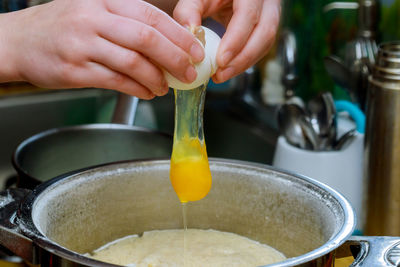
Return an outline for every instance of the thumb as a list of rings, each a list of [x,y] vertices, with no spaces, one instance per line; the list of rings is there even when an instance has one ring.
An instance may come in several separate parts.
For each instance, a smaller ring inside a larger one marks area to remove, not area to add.
[[[173,12],[173,18],[179,23],[184,26],[197,26],[201,25],[202,16],[204,12],[204,8],[203,1],[195,0],[180,0],[177,4]]]

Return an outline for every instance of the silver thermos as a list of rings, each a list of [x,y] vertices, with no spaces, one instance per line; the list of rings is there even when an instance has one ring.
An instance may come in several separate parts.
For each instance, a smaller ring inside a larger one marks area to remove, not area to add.
[[[367,107],[367,121],[365,141],[365,175],[368,181],[367,214],[365,229],[365,234],[370,235],[383,235],[400,236],[400,42],[389,42],[379,46],[376,62],[369,80]]]

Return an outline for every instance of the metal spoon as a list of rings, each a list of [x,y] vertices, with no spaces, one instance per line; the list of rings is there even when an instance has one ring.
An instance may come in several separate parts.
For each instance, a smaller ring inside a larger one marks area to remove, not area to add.
[[[356,136],[357,134],[356,129],[352,129],[341,136],[335,143],[333,147],[334,150],[340,150],[348,146]]]
[[[332,148],[333,145],[336,140],[337,134],[337,126],[336,109],[334,101],[331,92],[321,94],[324,101],[326,109],[326,124],[322,125],[321,134],[327,137],[327,148]]]
[[[278,124],[281,132],[285,137],[288,142],[289,143],[294,146],[305,149],[306,147],[306,139],[303,133],[302,123],[300,122],[305,115],[305,111],[302,108],[295,104],[285,104],[281,106],[278,112]]]
[[[315,132],[319,135],[321,135],[321,125],[320,121],[326,117],[325,115],[324,106],[325,104],[320,94],[318,96],[310,100],[307,104],[307,109],[309,117],[310,117],[310,121]]]
[[[319,150],[320,146],[320,139],[316,132],[315,131],[312,124],[307,116],[302,116],[300,120],[300,123],[303,131],[303,135],[305,136],[307,142],[306,143],[306,148],[312,150]]]
[[[326,150],[331,149],[332,143],[336,138],[336,111],[334,101],[331,93],[328,92],[320,94],[316,97],[310,100],[307,104],[307,108],[310,119],[311,124],[314,130],[318,136],[319,140],[318,144],[319,144],[318,150]]]

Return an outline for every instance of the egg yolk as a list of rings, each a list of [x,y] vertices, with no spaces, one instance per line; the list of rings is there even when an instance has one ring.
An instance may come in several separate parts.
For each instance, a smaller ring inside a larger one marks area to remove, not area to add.
[[[212,180],[207,155],[205,143],[194,137],[184,137],[179,140],[176,140],[174,144],[171,160],[170,177],[172,185],[181,202],[196,201],[205,197],[211,189]]]

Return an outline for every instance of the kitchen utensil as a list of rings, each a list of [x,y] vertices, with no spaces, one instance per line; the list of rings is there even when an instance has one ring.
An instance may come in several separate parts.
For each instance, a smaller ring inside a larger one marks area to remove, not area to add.
[[[302,148],[306,148],[306,141],[303,132],[301,121],[305,114],[304,110],[296,104],[285,104],[281,106],[278,112],[278,123],[281,133],[287,138],[288,142],[295,146]]]
[[[306,150],[290,145],[283,136],[279,137],[275,151],[273,162],[274,167],[280,168],[310,177],[330,186],[344,195],[349,200],[356,212],[359,219],[356,228],[357,233],[362,233],[364,227],[365,209],[363,202],[366,190],[366,184],[363,178],[363,151],[364,135],[357,133],[351,141],[345,143],[340,149],[324,150]],[[348,127],[341,119],[338,126],[341,133],[347,131]]]
[[[117,124],[134,125],[135,120],[138,106],[140,100],[136,97],[121,93],[118,96],[117,102],[113,115],[112,122]]]
[[[320,122],[322,123],[320,135],[327,138],[327,143],[331,146],[335,141],[337,136],[336,113],[337,115],[334,100],[331,93],[330,92],[326,92],[321,95],[322,98],[326,108],[325,113],[326,118]]]
[[[351,91],[351,83],[350,78],[351,78],[350,74],[352,74],[350,72],[341,59],[335,56],[331,55],[324,58],[324,64],[327,71],[334,81],[337,84],[341,87],[345,89],[351,95],[355,94]]]
[[[319,144],[316,150],[327,150],[331,149],[332,145],[336,138],[336,111],[334,101],[332,96],[329,92],[325,92],[320,94],[316,97],[310,100],[307,104],[307,111],[314,130],[317,135],[319,140]]]
[[[400,235],[400,192],[399,190],[400,182],[400,84],[400,41],[380,44],[376,64],[373,69],[373,73],[369,80],[369,86],[367,106],[366,141],[365,147],[366,159],[365,173],[367,181],[369,181],[368,202],[366,233],[376,235]]]
[[[346,111],[355,122],[358,133],[364,133],[365,123],[365,116],[358,106],[348,101],[342,100],[334,101],[330,92],[320,94],[308,102],[306,111],[301,107],[293,102],[288,102],[282,106],[278,112],[278,124],[282,133],[291,144],[305,149],[319,151],[326,151],[339,149],[351,142],[354,133],[349,132],[346,136],[342,136],[343,139],[337,140],[337,112]],[[295,142],[293,135],[297,138]],[[342,131],[342,135],[347,134]]]
[[[1,204],[2,219],[0,230],[0,243],[32,262],[47,266],[116,266],[93,260],[82,255],[112,240],[128,235],[155,229],[170,229],[182,227],[181,206],[170,184],[169,177],[170,162],[166,160],[153,160],[109,164],[61,176],[40,185],[33,191],[19,189],[3,192]],[[237,233],[270,245],[283,252],[289,259],[269,266],[333,266],[334,262],[335,249],[346,241],[353,230],[355,222],[354,214],[347,200],[331,188],[309,178],[277,170],[269,166],[239,161],[211,159],[210,165],[214,180],[213,187],[209,195],[202,201],[190,203],[188,210],[188,221],[190,228],[213,229]],[[376,262],[383,261],[384,256],[391,258],[391,252],[399,241],[398,237],[374,239],[366,237],[351,237],[344,249],[339,250],[340,256],[351,256],[349,247],[360,248],[357,259],[362,262],[354,266],[378,266]],[[15,221],[9,221],[10,216],[17,216]],[[385,250],[374,250],[376,246]],[[384,244],[392,246],[389,250]]]
[[[320,140],[314,129],[312,124],[308,118],[309,117],[303,116],[302,115],[299,122],[302,129],[303,134],[306,140],[306,148],[312,150],[318,150],[320,145],[320,143],[319,145]]]
[[[341,150],[350,144],[355,137],[356,137],[357,133],[356,129],[352,129],[341,136],[335,143],[333,147],[334,150]]]
[[[307,112],[311,122],[314,130],[316,134],[320,136],[321,134],[321,128],[325,126],[326,124],[325,119],[326,121],[326,110],[325,103],[323,100],[321,95],[317,95],[319,96],[313,98],[307,102]]]
[[[282,65],[283,66],[282,77],[281,76],[282,83],[285,88],[285,97],[289,99],[294,96],[295,85],[296,86],[298,82],[298,76],[296,70],[296,65],[297,49],[296,38],[294,33],[288,30],[284,30],[280,35],[280,38],[278,46],[279,53],[277,54],[280,56]]]

